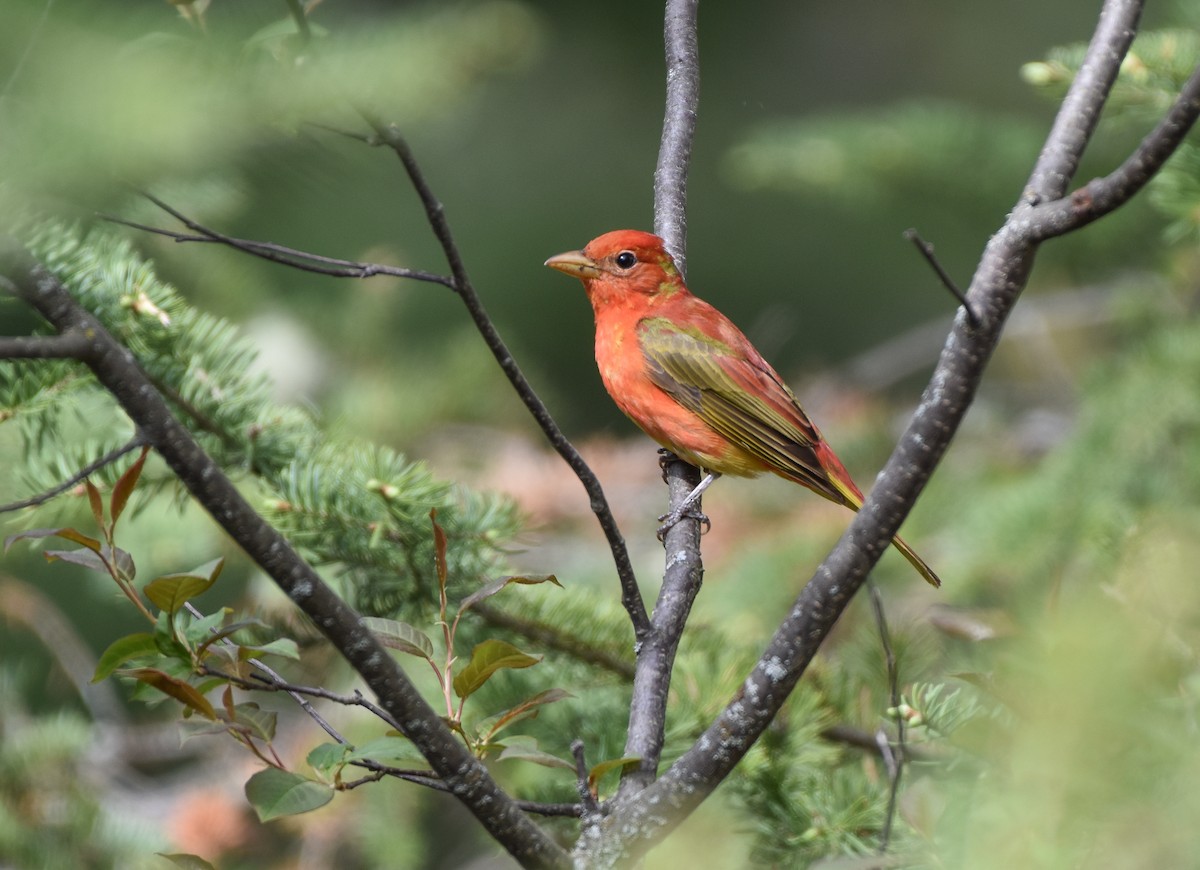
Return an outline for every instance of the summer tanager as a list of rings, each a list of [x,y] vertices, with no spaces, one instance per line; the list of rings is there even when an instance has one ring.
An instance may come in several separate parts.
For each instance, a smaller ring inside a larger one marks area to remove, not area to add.
[[[668,525],[689,510],[707,486],[720,475],[755,476],[767,470],[809,488],[821,496],[857,511],[864,497],[841,462],[802,409],[792,391],[730,319],[688,290],[661,238],[645,232],[618,229],[592,240],[583,250],[555,255],[544,265],[581,279],[596,316],[595,356],[604,385],[620,409],[655,441],[708,474],[680,509],[669,516]],[[891,542],[930,584],[940,586],[938,575],[897,535]]]

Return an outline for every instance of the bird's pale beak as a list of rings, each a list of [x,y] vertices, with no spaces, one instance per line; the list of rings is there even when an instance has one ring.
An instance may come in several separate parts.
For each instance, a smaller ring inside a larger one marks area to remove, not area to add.
[[[594,260],[587,256],[581,251],[570,251],[550,257],[544,265],[561,272],[582,279],[588,279],[598,277],[602,272]]]

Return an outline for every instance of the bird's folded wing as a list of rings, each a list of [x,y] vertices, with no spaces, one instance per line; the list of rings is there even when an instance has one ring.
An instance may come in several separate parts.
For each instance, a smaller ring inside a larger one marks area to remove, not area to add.
[[[844,502],[843,494],[830,484],[813,447],[821,438],[798,404],[793,393],[766,364],[753,361],[721,341],[704,334],[698,329],[680,326],[665,318],[647,318],[638,324],[639,343],[652,381],[680,404],[697,415],[715,431],[773,469],[804,484],[835,501]]]

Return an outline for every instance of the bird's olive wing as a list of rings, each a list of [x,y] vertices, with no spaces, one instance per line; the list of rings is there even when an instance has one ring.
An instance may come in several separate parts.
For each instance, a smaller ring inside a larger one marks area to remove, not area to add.
[[[713,430],[771,467],[839,503],[844,496],[830,484],[813,448],[820,436],[802,410],[792,392],[769,367],[758,365],[726,344],[694,328],[682,327],[664,318],[647,318],[638,325],[639,342],[651,381],[680,404],[698,415]]]

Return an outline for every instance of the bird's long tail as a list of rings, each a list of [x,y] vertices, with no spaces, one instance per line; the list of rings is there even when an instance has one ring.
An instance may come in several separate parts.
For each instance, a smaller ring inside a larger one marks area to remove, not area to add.
[[[827,490],[823,490],[803,481],[798,481],[828,498],[841,502],[856,512],[862,507],[863,495],[832,451],[822,441],[817,454],[827,475],[827,480],[840,499]],[[942,586],[940,579],[930,566],[897,534],[892,540],[892,544],[930,585],[936,587]]]
[[[940,579],[925,561],[917,554],[912,549],[899,535],[892,538],[892,544],[922,576],[928,583],[935,587],[940,587],[941,583]]]

